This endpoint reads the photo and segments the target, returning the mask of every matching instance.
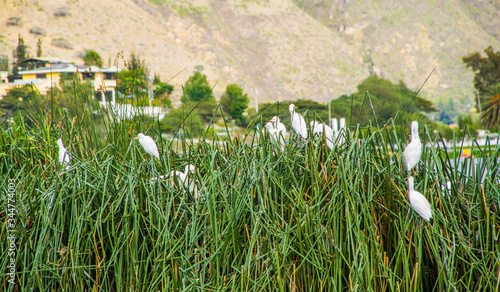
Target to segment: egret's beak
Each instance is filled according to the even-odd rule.
[[[295,106],[295,108],[298,108],[298,106]]]

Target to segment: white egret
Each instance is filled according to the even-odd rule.
[[[273,123],[274,127],[275,128],[279,130],[280,130],[280,135],[284,136],[283,137],[283,140],[286,136],[286,128],[284,124],[280,122],[280,121],[279,117],[275,116],[269,121]]]
[[[195,173],[195,166],[191,164],[185,166],[185,172],[177,171],[172,171],[170,176],[173,179],[177,178],[180,186],[181,182],[185,187],[189,189],[189,192],[193,194],[196,199],[198,196],[198,188],[196,179],[193,177]]]
[[[272,141],[277,144],[280,145],[281,150],[283,151],[285,146],[285,141],[284,137],[279,129],[273,127],[273,125],[271,122],[267,122],[265,126],[270,136]]]
[[[64,147],[62,138],[60,138],[57,142],[59,149],[59,154],[58,152],[59,158],[59,163],[64,166],[65,165],[69,165],[70,161],[70,157],[68,152],[66,148]],[[67,166],[67,170],[69,167],[70,166]]]
[[[418,164],[421,156],[422,150],[422,146],[421,142],[419,138],[418,129],[418,122],[414,120],[411,124],[411,141],[406,147],[403,153],[403,156],[406,163],[407,169],[409,171]]]
[[[291,115],[291,121],[292,127],[296,133],[300,136],[305,139],[307,139],[307,126],[303,116],[295,112],[295,108],[299,108],[294,105],[295,104],[290,104],[289,107],[289,111]]]
[[[185,172],[179,171],[171,171],[170,175],[161,175],[157,177],[152,178],[151,181],[164,180],[169,178],[171,179],[170,184],[172,186],[178,185],[178,186],[182,185],[188,189],[192,193],[196,199],[198,196],[198,188],[196,179],[192,177],[195,171],[195,166],[191,164],[185,166]]]
[[[432,217],[433,213],[432,208],[430,204],[424,196],[419,192],[414,190],[414,179],[411,175],[408,179],[409,195],[409,200],[410,204],[415,211],[424,219],[428,222]]]
[[[313,136],[323,136],[323,132],[324,133],[327,145],[330,149],[331,150],[333,149],[334,133],[332,128],[327,125],[323,123],[319,123],[315,121],[311,121],[310,125],[313,130]]]
[[[154,140],[149,136],[142,134],[144,133],[139,133],[137,137],[138,140],[139,138],[139,142],[143,147],[146,153],[158,159],[160,158],[159,155],[158,148]]]

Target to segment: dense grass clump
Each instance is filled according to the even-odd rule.
[[[332,151],[313,140],[300,143],[288,143],[283,153],[265,136],[250,126],[243,138],[216,144],[214,136],[193,144],[183,140],[175,144],[160,137],[154,127],[145,128],[140,115],[131,120],[116,121],[105,116],[102,126],[96,127],[91,113],[70,118],[62,109],[54,108],[42,114],[28,127],[21,116],[3,127],[0,134],[1,204],[1,271],[0,290],[71,291],[330,291],[494,291],[499,289],[500,272],[499,173],[499,146],[487,146],[473,159],[450,158],[446,149],[435,147],[425,148],[415,176],[415,189],[424,194],[435,210],[433,223],[424,222],[411,208],[407,199],[407,174],[400,154],[408,141],[409,121],[380,128],[352,128],[346,134],[346,143],[336,145]],[[188,164],[195,164],[201,195],[198,199],[184,189],[172,186],[168,181],[150,181],[154,177],[182,169]],[[146,159],[140,144],[131,140],[140,132],[153,136],[160,149],[160,160]],[[15,219],[15,285],[9,282],[10,245],[8,219]],[[56,140],[62,137],[71,157],[70,169],[58,164]],[[14,201],[8,201],[9,182],[16,182]],[[420,133],[424,143],[436,144],[425,130]],[[446,189],[446,181],[451,181],[451,190]]]

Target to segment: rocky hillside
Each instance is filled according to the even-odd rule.
[[[123,65],[116,55],[121,51],[127,58],[133,51],[145,60],[152,72],[159,73],[163,81],[173,78],[170,82],[176,86],[174,93],[177,101],[181,93],[181,86],[196,69],[208,76],[218,98],[228,83],[238,83],[252,96],[257,95],[259,102],[305,98],[324,102],[355,90],[356,85],[370,74],[376,74],[396,82],[403,79],[411,89],[417,89],[432,70],[436,69],[423,90],[423,95],[430,99],[453,97],[462,100],[472,100],[472,73],[463,66],[461,57],[472,51],[481,51],[491,44],[497,51],[500,47],[498,27],[500,3],[491,1],[445,0],[441,1],[385,1],[319,0],[312,1],[258,0],[253,1],[177,0],[38,0],[3,0],[0,16],[0,54],[11,56],[20,33],[24,38],[33,56],[36,52],[36,43],[39,38],[43,41],[44,56],[53,56],[82,63],[81,56],[85,49],[95,49],[107,63]]]

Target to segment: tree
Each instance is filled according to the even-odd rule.
[[[8,56],[4,55],[0,55],[0,71],[9,71],[9,65]]]
[[[154,93],[155,99],[157,102],[156,101],[154,105],[158,105],[156,103],[163,105],[164,107],[171,108],[171,101],[170,96],[174,89],[174,86],[165,82],[157,81],[157,82],[154,86]]]
[[[207,80],[207,76],[199,72],[195,72],[186,82],[183,88],[183,94],[181,97],[181,101],[184,103],[188,102],[211,101],[215,101],[212,90]]]
[[[227,85],[225,93],[221,97],[220,102],[224,110],[229,113],[232,118],[239,121],[243,119],[243,114],[249,103],[249,99],[247,94],[243,94],[243,89],[239,86],[235,84]]]
[[[368,124],[370,120],[375,121],[374,112],[379,123],[383,123],[396,116],[398,112],[402,113],[408,106],[406,113],[429,112],[436,110],[431,102],[423,98],[416,96],[416,92],[408,89],[405,83],[401,81],[396,85],[388,80],[375,76],[370,76],[361,82],[358,86],[358,91],[351,96],[343,95],[338,99],[331,102],[332,111],[334,115],[348,118],[352,116],[352,122],[355,123],[359,117],[359,123],[363,125]],[[370,106],[373,105],[373,110]],[[368,99],[369,94],[370,100]]]
[[[466,65],[467,68],[471,68],[475,75],[474,78],[474,86],[478,92],[481,108],[483,107],[483,103],[486,103],[490,98],[488,94],[492,87],[500,83],[500,52],[495,52],[491,46],[490,46],[484,50],[487,57],[482,57],[479,52],[475,52],[463,57],[463,61]],[[476,99],[476,104],[479,112],[479,106]]]
[[[203,127],[201,118],[196,111],[191,112],[189,108],[185,105],[180,106],[182,107],[176,109],[172,109],[169,113],[165,115],[164,119],[160,123],[160,131],[170,133],[175,134],[179,129],[181,133],[189,137],[196,137],[200,136]]]
[[[14,87],[8,91],[6,95],[0,100],[0,113],[3,119],[9,118],[9,117],[17,115],[18,109],[23,117],[27,115],[31,112],[36,112],[41,110],[42,106],[43,100],[39,94],[35,90],[31,85],[23,85],[25,86]]]
[[[490,98],[484,104],[483,110],[481,114],[481,123],[487,127],[494,128],[500,126],[500,83],[492,87],[489,93]]]
[[[19,70],[18,67],[20,67],[20,63],[24,60],[28,58],[29,56],[27,52],[28,46],[25,45],[23,37],[19,34],[18,39],[18,46],[13,51],[13,61],[12,66],[13,64],[13,70],[12,70],[14,75],[17,75]]]
[[[459,116],[458,119],[458,127],[460,131],[459,132],[457,136],[460,138],[462,138],[466,136],[469,136],[469,138],[476,138],[478,135],[478,128],[475,122],[471,116],[467,115],[468,116]]]
[[[148,85],[148,80],[147,69],[144,62],[140,61],[139,56],[138,58],[133,52],[129,61],[124,63],[127,70],[120,71],[117,75],[117,85],[116,89],[120,92],[125,95],[131,95],[137,99],[144,99],[147,91]]]
[[[40,39],[38,39],[37,46],[37,57],[41,57],[42,55],[42,40]]]
[[[83,58],[84,62],[85,65],[92,66],[92,65],[95,66],[102,68],[103,64],[102,58],[101,57],[98,53],[93,50],[86,50],[86,52]]]

